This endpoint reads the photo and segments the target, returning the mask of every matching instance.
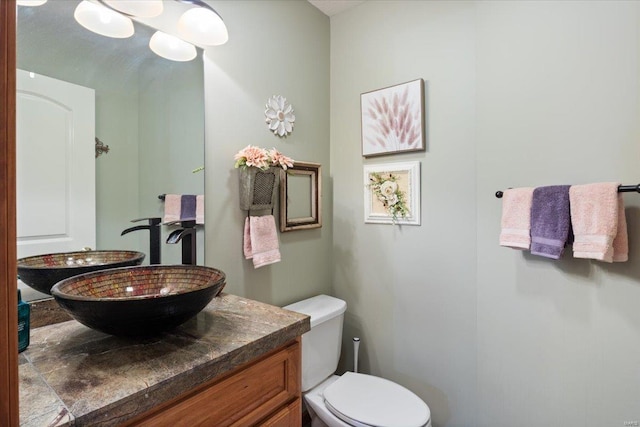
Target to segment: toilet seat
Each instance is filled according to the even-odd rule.
[[[347,372],[326,388],[323,393],[326,407],[337,417],[350,425],[358,427],[390,427],[405,426],[420,427],[426,425],[430,419],[430,411],[427,405],[416,395],[407,389],[391,381],[379,377],[351,372]]]

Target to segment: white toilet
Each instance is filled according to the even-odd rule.
[[[325,295],[320,295],[283,307],[286,309],[310,316],[311,330],[302,336],[302,387],[303,397],[312,420],[312,427],[431,427],[431,416],[429,407],[416,395],[407,389],[389,380],[359,373],[347,372],[341,376],[335,375],[341,350],[343,320],[347,302]]]

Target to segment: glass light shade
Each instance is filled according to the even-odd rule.
[[[149,18],[160,15],[163,11],[163,4],[162,0],[103,0],[105,4],[119,11],[132,16]]]
[[[74,17],[79,24],[91,31],[104,36],[116,38],[126,38],[134,35],[134,29],[132,20],[104,6],[84,0],[75,8]]]
[[[185,39],[197,44],[210,46],[221,45],[228,41],[228,34],[226,26],[220,16],[213,11],[202,7],[196,7],[190,9],[183,13],[179,20],[177,25],[180,35]]]
[[[21,6],[39,6],[44,4],[48,1],[46,0],[17,0],[16,3]]]
[[[150,49],[155,53],[160,56],[170,60],[183,62],[192,60],[198,55],[195,46],[176,37],[157,30],[150,39],[149,45]]]

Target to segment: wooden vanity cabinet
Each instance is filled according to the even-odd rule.
[[[258,426],[281,427],[300,427],[302,418],[301,403],[301,346],[299,336],[296,340],[251,362],[245,364],[222,376],[195,388],[191,391],[144,414],[126,423],[125,426],[168,427],[189,426],[215,427],[234,426],[241,427]]]

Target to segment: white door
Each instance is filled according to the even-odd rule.
[[[84,247],[95,248],[95,90],[44,76],[17,70],[17,252],[19,258],[33,255],[80,250]],[[23,293],[26,299],[29,291],[25,289]]]

